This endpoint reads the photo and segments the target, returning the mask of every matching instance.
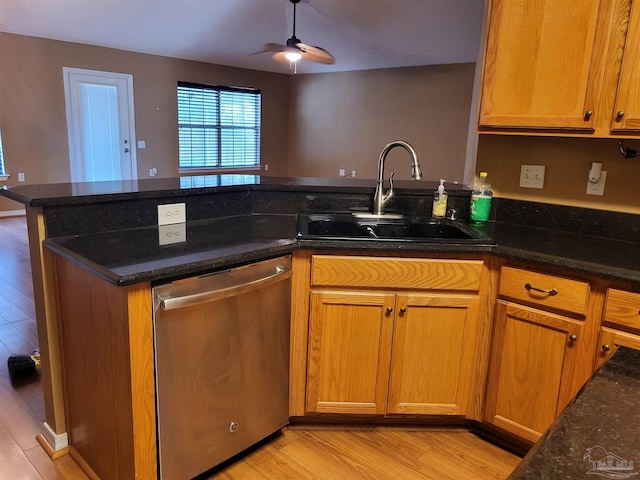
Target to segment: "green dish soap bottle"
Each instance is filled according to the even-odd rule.
[[[470,219],[471,223],[484,223],[488,222],[491,205],[492,196],[491,185],[486,172],[481,172],[479,177],[474,182],[470,206]]]

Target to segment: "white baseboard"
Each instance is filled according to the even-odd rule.
[[[44,438],[54,452],[57,451],[62,450],[68,447],[68,438],[67,433],[58,434],[53,431],[46,421],[45,423],[44,421],[42,434]]]
[[[22,216],[26,215],[26,211],[23,209],[19,210],[3,211],[0,211],[0,218],[5,217],[9,217]]]

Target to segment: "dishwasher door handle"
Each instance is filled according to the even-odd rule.
[[[247,279],[243,283],[224,288],[201,292],[175,297],[159,298],[159,305],[163,310],[167,311],[190,306],[206,303],[260,288],[285,280],[291,277],[292,273],[290,269],[278,266],[274,269],[274,273],[267,275],[262,274],[254,278]]]

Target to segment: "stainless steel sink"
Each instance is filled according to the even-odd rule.
[[[362,218],[349,214],[310,214],[299,216],[298,225],[298,238],[306,239],[360,240],[383,241],[416,242],[460,243],[485,243],[489,240],[485,234],[463,222],[444,219],[434,219],[430,217],[417,217],[387,218],[383,215],[371,218]]]

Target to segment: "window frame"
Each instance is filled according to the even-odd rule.
[[[260,89],[205,84],[190,82],[178,81],[176,92],[177,101],[178,159],[178,169],[181,174],[186,173],[190,174],[261,170],[261,107],[262,101]],[[180,132],[181,128],[200,129],[207,131],[214,131],[216,140],[214,165],[208,165],[204,164],[208,159],[197,165],[183,165],[181,156],[183,147]],[[192,89],[204,92],[208,91],[215,92],[215,111],[205,112],[217,114],[216,123],[195,123],[181,122],[181,89]],[[224,107],[232,107],[234,102],[223,103],[221,93],[234,92],[256,96],[253,110],[254,122],[249,125],[240,125],[226,124],[220,119]],[[223,133],[236,132],[243,130],[253,131],[253,142],[242,140],[242,147],[253,144],[253,163],[225,165],[224,155],[230,153],[232,157],[236,155],[234,148],[224,141]],[[199,154],[205,157],[207,153],[207,148],[203,147]],[[243,121],[247,118],[243,112],[241,119]],[[187,144],[192,145],[193,140]]]
[[[9,176],[5,168],[4,157],[4,151],[2,139],[2,132],[0,128],[0,181],[4,181],[8,180]]]

